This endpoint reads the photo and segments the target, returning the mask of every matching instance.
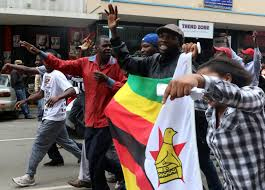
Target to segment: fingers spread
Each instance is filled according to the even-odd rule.
[[[118,9],[116,5],[115,8],[115,15],[118,16]]]
[[[114,10],[112,4],[110,4],[108,5],[109,9],[109,12],[110,14],[114,14]]]
[[[109,15],[109,13],[106,9],[104,10],[107,15]]]

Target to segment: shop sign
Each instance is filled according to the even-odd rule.
[[[190,21],[181,20],[179,21],[179,25],[180,29],[184,32],[184,37],[195,38],[200,38],[213,39],[214,25],[213,23],[204,22],[200,22]]]
[[[233,4],[233,0],[204,0],[204,6],[208,8],[222,9],[227,10],[232,10]]]

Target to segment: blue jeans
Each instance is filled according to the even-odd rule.
[[[33,177],[35,173],[38,165],[42,160],[49,149],[52,145],[55,142],[61,146],[66,150],[74,155],[78,160],[81,159],[81,151],[73,140],[69,138],[65,125],[65,120],[61,121],[59,121],[43,120],[40,124],[37,130],[37,135],[32,147],[32,151],[30,157],[27,171],[26,173]]]
[[[15,90],[17,98],[18,101],[25,100],[26,98],[26,93],[25,88],[21,88],[23,89],[17,89]],[[27,103],[26,103],[22,105],[21,108],[22,111],[25,117],[27,117],[29,114],[29,108]]]
[[[38,110],[38,118],[40,122],[41,120],[43,115],[44,109],[43,110],[44,105],[43,107],[44,102],[43,98],[39,100],[38,100],[37,104]]]

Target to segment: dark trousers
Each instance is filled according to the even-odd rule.
[[[210,159],[210,155],[208,154],[202,154],[199,151],[199,159],[200,167],[205,176],[207,181],[208,187],[209,190],[223,190],[223,188],[218,176],[217,172],[212,160]]]
[[[122,170],[119,162],[116,160],[111,159],[106,157],[106,154],[112,143],[112,138],[109,129],[109,127],[105,127],[103,128],[86,128],[85,133],[86,152],[89,162],[90,178],[91,176],[92,188],[94,190],[110,190],[109,186],[108,186],[105,175],[105,170],[112,173],[120,180],[123,178]]]
[[[212,160],[210,158],[210,150],[206,141],[207,130],[208,124],[205,117],[205,113],[201,111],[196,111],[195,114],[196,127],[197,143],[198,152],[200,167],[206,178],[209,190],[222,190],[223,188],[218,175],[215,167]]]
[[[56,147],[56,143],[55,143],[49,148],[48,152],[47,152],[50,159],[55,161],[58,162],[64,162],[63,158],[59,151],[57,145]]]
[[[15,90],[17,98],[17,101],[25,100],[26,98],[26,93],[25,88],[21,88],[23,89],[17,89]],[[22,111],[25,117],[27,117],[29,114],[29,108],[27,103],[26,103],[22,105],[21,108]]]

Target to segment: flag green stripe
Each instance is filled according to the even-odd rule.
[[[158,79],[149,78],[137,76],[135,75],[129,75],[128,81],[127,82],[131,89],[133,91],[137,94],[146,98],[152,101],[155,101],[161,103],[162,99],[162,97],[161,96],[157,96],[156,90],[157,84],[168,84],[172,78]]]

